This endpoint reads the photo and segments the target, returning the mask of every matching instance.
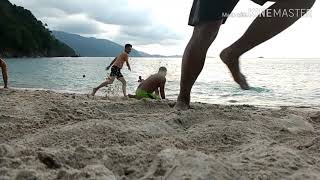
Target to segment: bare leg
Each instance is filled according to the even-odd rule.
[[[1,67],[2,73],[4,84],[4,88],[8,88],[8,80],[7,65],[6,64],[2,59],[0,63]]]
[[[235,81],[239,84],[242,89],[249,89],[248,85],[245,78],[240,71],[239,62],[240,56],[257,46],[272,38],[280,33],[289,27],[302,17],[306,11],[302,14],[301,11],[298,13],[296,12],[295,16],[291,17],[283,16],[276,15],[272,17],[263,17],[261,16],[256,18],[247,30],[242,37],[233,44],[227,48],[223,50],[220,56],[222,60],[228,67]],[[311,8],[316,0],[275,0],[276,2],[265,11],[268,12],[279,12],[279,10],[282,12],[287,11],[288,13],[290,9],[301,9],[306,10]]]
[[[183,56],[182,65],[181,76],[180,89],[180,93],[175,108],[179,110],[185,110],[189,108],[190,100],[190,94],[192,87],[203,68],[206,56],[207,51],[210,46],[215,39],[217,35],[222,22],[223,21],[218,21],[212,22],[195,26],[192,36],[186,48]]]
[[[109,77],[109,78],[98,86],[99,87],[93,88],[93,90],[91,94],[93,97],[99,89],[113,83],[113,82],[115,78],[116,77]]]
[[[127,97],[126,90],[126,80],[122,77],[117,79],[122,82],[122,88],[124,97]]]
[[[128,97],[131,98],[137,98],[136,95],[134,95],[128,94]]]

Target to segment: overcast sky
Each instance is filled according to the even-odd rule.
[[[120,44],[129,43],[133,44],[134,48],[148,53],[168,55],[182,54],[192,32],[192,27],[187,25],[190,9],[192,4],[192,0],[9,0],[13,3],[24,7],[32,11],[34,15],[44,23],[47,23],[51,30],[58,30],[78,34],[89,37],[94,37],[112,40]],[[309,17],[302,18],[299,22],[285,32],[274,39],[256,48],[245,56],[249,57],[301,57],[320,58],[320,47],[318,46],[320,39],[320,5],[319,0],[315,5]],[[227,23],[223,25],[217,39],[211,47],[209,51],[208,55],[213,56],[217,56],[222,49],[238,39],[255,17],[233,17],[228,19]],[[263,7],[257,5],[248,0],[241,0],[234,11],[247,13],[251,9],[268,7],[271,3],[268,3]]]

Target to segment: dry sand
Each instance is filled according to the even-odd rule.
[[[183,112],[174,111],[172,102],[160,102],[144,100],[126,100],[119,98],[107,98],[101,97],[89,98],[84,95],[62,94],[46,91],[0,90],[0,180],[14,179],[25,180],[35,180],[39,179],[50,180],[66,179],[73,180],[84,179],[127,180],[176,180],[251,179],[320,179],[320,110],[315,108],[290,107],[266,108],[248,106],[231,106],[202,104],[196,103],[192,105],[193,109]]]

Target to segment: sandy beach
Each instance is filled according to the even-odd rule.
[[[7,180],[15,179],[22,180],[55,180],[62,179],[76,180],[80,179],[131,180],[181,180],[244,179],[320,179],[320,110],[316,108],[294,107],[264,108],[244,105],[238,106],[213,105],[197,103],[192,104],[192,109],[184,112],[174,111],[172,101],[159,102],[155,101],[100,97],[90,98],[85,95],[67,94],[46,91],[4,90],[0,89],[0,180]]]

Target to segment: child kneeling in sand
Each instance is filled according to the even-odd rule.
[[[165,99],[165,93],[164,91],[166,80],[167,69],[164,67],[160,67],[158,73],[153,75],[152,75],[145,80],[141,81],[141,82],[136,91],[135,95],[129,95],[130,98],[134,98],[138,99],[147,98],[154,99],[158,100]],[[160,90],[161,99],[159,96],[159,88]]]

